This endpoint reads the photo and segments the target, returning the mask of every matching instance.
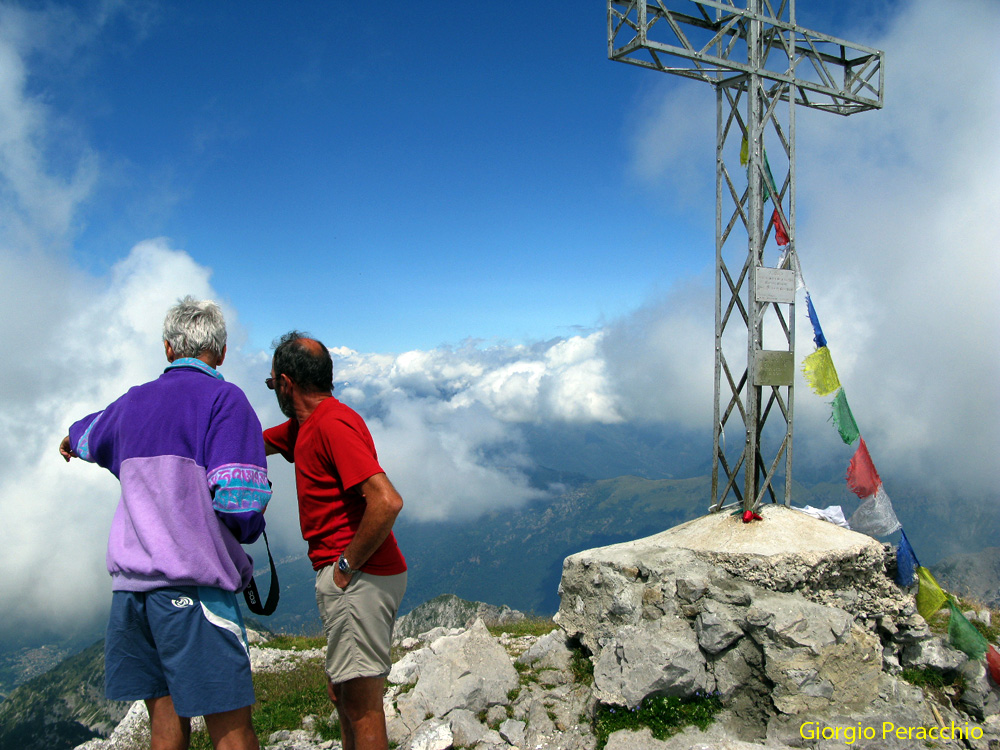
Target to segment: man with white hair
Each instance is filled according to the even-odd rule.
[[[134,387],[109,406],[74,423],[58,448],[66,461],[75,456],[108,469],[121,481],[121,497],[112,522],[106,560],[114,590],[105,648],[106,696],[112,700],[145,700],[149,712],[154,750],[187,750],[190,740],[190,716],[203,716],[214,747],[220,750],[260,750],[251,722],[250,706],[255,702],[246,634],[236,595],[245,589],[253,574],[252,562],[240,545],[254,542],[264,530],[263,513],[270,496],[261,426],[244,393],[217,372],[226,355],[226,327],[217,304],[186,297],[168,310],[162,331],[168,367],[156,380]]]

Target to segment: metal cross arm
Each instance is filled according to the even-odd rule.
[[[786,20],[780,17],[789,11],[788,0],[779,4],[765,0],[758,11],[721,0],[628,0],[608,0],[608,58],[721,85],[752,73],[779,84],[786,84],[780,95],[784,100],[791,94],[796,104],[846,115],[883,107],[883,52],[797,26],[793,18]],[[753,65],[748,52],[748,41],[756,23],[765,49],[759,67]]]

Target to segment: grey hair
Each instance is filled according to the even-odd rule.
[[[199,301],[188,295],[168,310],[163,324],[163,339],[171,345],[177,357],[197,357],[205,351],[221,357],[227,341],[226,327],[222,312],[218,305],[210,300]]]

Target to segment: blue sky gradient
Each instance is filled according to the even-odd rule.
[[[60,7],[94,31],[74,49],[38,50],[26,93],[44,102],[68,132],[53,144],[53,168],[71,174],[83,149],[97,163],[101,176],[79,214],[71,261],[100,277],[139,240],[162,235],[213,271],[214,287],[237,307],[255,345],[264,346],[281,330],[301,326],[344,345],[369,351],[402,351],[476,339],[515,341],[542,339],[604,324],[693,273],[709,273],[713,263],[714,121],[709,86],[607,61],[604,8],[598,3],[569,12],[559,4],[421,4],[393,3],[374,13],[336,3],[250,4],[90,4]],[[661,134],[667,140],[705,134],[687,145],[696,164],[681,191],[643,170],[638,134],[668,91],[676,89],[701,102],[678,135]],[[857,15],[808,12],[815,3],[800,3],[800,24],[820,23],[828,33],[856,33]]]

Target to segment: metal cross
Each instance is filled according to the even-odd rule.
[[[739,8],[734,0],[608,0],[608,58],[711,83],[717,92],[715,394],[711,512],[741,505],[744,511],[756,511],[766,497],[790,505],[792,457],[795,303],[798,264],[795,248],[795,118],[796,104],[846,115],[883,107],[883,52],[798,27],[795,20],[795,0],[745,0]],[[764,264],[764,251],[772,229],[784,244],[780,257],[772,267]],[[745,441],[727,447],[726,428],[731,444],[744,435],[733,435],[737,416],[745,429]],[[745,356],[743,374],[731,368]],[[738,254],[745,241],[747,255]]]

